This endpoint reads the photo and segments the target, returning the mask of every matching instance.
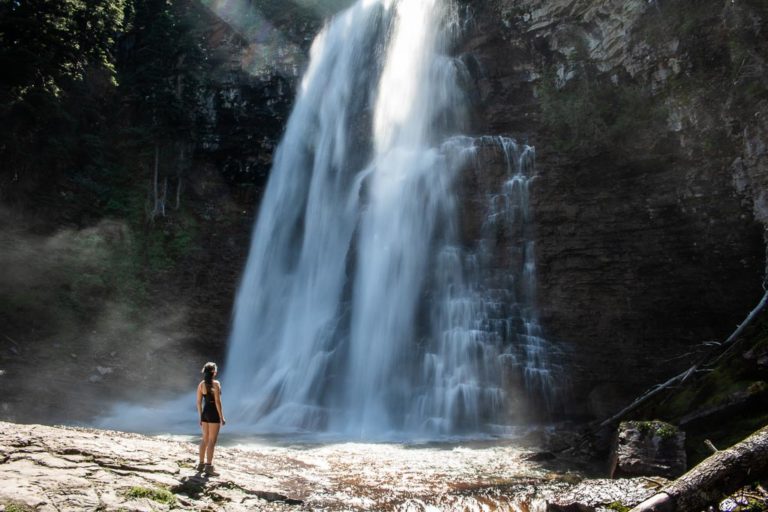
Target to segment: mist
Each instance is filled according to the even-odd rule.
[[[82,423],[104,413],[113,400],[150,402],[163,399],[193,385],[199,360],[184,348],[191,336],[188,326],[188,308],[184,298],[169,302],[146,288],[133,257],[136,247],[129,228],[121,221],[103,220],[90,227],[61,229],[43,234],[33,231],[25,220],[0,210],[0,377],[6,390],[0,403],[0,418],[13,421]]]

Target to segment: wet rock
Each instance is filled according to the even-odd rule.
[[[605,419],[650,386],[686,369],[701,341],[725,338],[757,302],[765,264],[763,236],[768,225],[768,154],[768,103],[746,88],[761,90],[768,66],[748,58],[754,74],[733,86],[732,65],[738,69],[743,59],[727,41],[743,41],[747,53],[764,54],[764,44],[742,39],[765,29],[767,17],[751,5],[707,0],[702,4],[668,2],[571,0],[465,0],[473,8],[473,26],[461,51],[470,55],[475,69],[476,133],[512,136],[536,147],[537,178],[531,185],[531,211],[536,233],[537,298],[542,326],[549,340],[559,340],[563,356],[553,353],[553,366],[562,365],[569,380],[561,407],[566,416]],[[603,106],[605,97],[590,98],[579,91],[599,91],[631,95],[609,109],[614,117],[593,132],[596,136],[580,149],[573,147],[572,134],[552,119],[563,120],[583,102]],[[484,191],[479,187],[462,197],[466,218],[478,217],[472,206]],[[618,139],[610,140],[609,130],[619,119],[637,127]],[[649,111],[654,104],[662,109],[658,118],[636,123],[637,113]],[[483,162],[483,176],[493,176],[499,164]],[[597,121],[592,107],[584,122]],[[706,95],[707,90],[718,91],[719,100]]]
[[[541,452],[536,452],[523,456],[523,460],[535,462],[552,460],[556,458],[556,455],[551,452],[545,451],[539,451]]]
[[[654,494],[659,483],[639,480],[618,480],[596,479],[585,481],[573,487],[555,494],[546,500],[546,512],[590,512],[602,509],[628,509],[640,503]]]
[[[215,461],[220,477],[208,477],[195,470],[197,447],[193,442],[156,438],[122,432],[0,423],[0,506],[12,503],[42,511],[57,510],[190,510],[263,511],[324,510],[328,511],[371,510],[447,511],[460,510],[588,510],[617,501],[629,506],[651,494],[647,479],[590,480],[552,473],[531,461],[523,460],[524,451],[507,443],[481,443],[457,446],[364,444],[350,443],[296,447],[261,445],[244,448],[218,447]]]
[[[682,475],[686,471],[685,434],[673,425],[659,421],[631,421],[620,423],[611,456],[611,469],[610,473],[612,478],[635,476],[660,476],[672,478]]]
[[[167,510],[173,505],[188,510],[199,510],[212,508],[230,510],[285,510],[302,501],[290,497],[290,491],[260,473],[232,472],[232,465],[222,464],[222,477],[208,479],[195,472],[193,466],[197,456],[195,444],[156,439],[138,435],[115,432],[0,423],[0,464],[0,505],[10,503],[36,510]],[[240,462],[245,465],[253,461],[244,456]],[[253,508],[244,505],[247,500]]]

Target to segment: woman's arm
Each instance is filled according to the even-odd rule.
[[[202,398],[201,384],[198,384],[196,394],[196,405],[198,413],[198,416],[200,424],[202,424],[202,408],[201,404]]]
[[[213,388],[215,396],[215,402],[221,421],[222,425],[226,423],[223,412],[223,407],[221,401],[221,384],[216,380],[216,384]]]

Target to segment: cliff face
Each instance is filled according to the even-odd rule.
[[[621,402],[689,363],[704,341],[723,339],[758,301],[764,273],[768,163],[765,143],[768,114],[766,75],[768,9],[763,2],[731,2],[623,1],[593,2],[584,0],[501,2],[468,2],[471,23],[470,34],[461,50],[474,81],[477,133],[512,135],[537,147],[537,179],[531,184],[531,205],[535,226],[541,321],[549,339],[560,348],[561,380],[568,379],[570,394],[562,396],[562,411],[568,414],[602,416],[621,406]],[[481,188],[467,192],[470,198],[491,192]]]
[[[758,0],[727,2],[548,0],[463,0],[466,36],[457,50],[466,66],[475,135],[507,135],[536,146],[536,177],[530,187],[538,279],[538,305],[545,334],[556,350],[561,413],[585,417],[608,415],[639,391],[687,365],[703,341],[723,339],[759,298],[765,265],[765,235],[768,224],[768,71],[768,6]],[[292,103],[303,58],[320,19],[286,10],[283,2],[267,2],[273,16],[264,23],[283,35],[261,39],[234,29],[196,2],[183,3],[197,21],[211,71],[195,90],[199,122],[192,138],[161,157],[161,168],[171,180],[171,197],[179,189],[182,205],[150,223],[145,217],[152,193],[152,149],[139,155],[121,148],[116,136],[101,134],[125,170],[123,208],[117,213],[93,191],[115,190],[113,182],[93,184],[101,175],[83,177],[47,167],[19,179],[12,169],[0,169],[0,234],[5,248],[0,254],[0,323],[6,326],[0,338],[2,368],[22,389],[2,402],[2,418],[41,421],[76,414],[79,419],[99,411],[93,402],[74,413],[67,403],[83,403],[83,397],[117,398],[136,393],[122,385],[148,385],[151,374],[180,375],[180,387],[193,379],[188,370],[202,360],[223,356],[235,290],[248,249],[251,226],[274,151]],[[488,203],[507,173],[503,156],[487,149],[462,185],[467,245],[475,243]],[[515,240],[501,240],[493,264],[499,273],[514,260]],[[47,384],[33,379],[32,369],[54,372],[62,394],[52,398]],[[271,45],[292,48],[276,61],[261,62]],[[120,123],[130,124],[130,112],[115,112]],[[122,48],[124,63],[131,60],[131,48]]]

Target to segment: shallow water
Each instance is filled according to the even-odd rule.
[[[240,470],[245,466],[280,482],[291,496],[296,496],[313,510],[521,510],[536,501],[536,490],[542,485],[557,487],[561,476],[536,463],[526,461],[522,458],[534,450],[535,431],[527,436],[450,439],[401,443],[384,442],[376,443],[321,439],[316,436],[286,435],[243,436],[224,433],[221,438],[221,464],[236,463]],[[189,435],[172,435],[173,439],[196,442],[200,437]]]

